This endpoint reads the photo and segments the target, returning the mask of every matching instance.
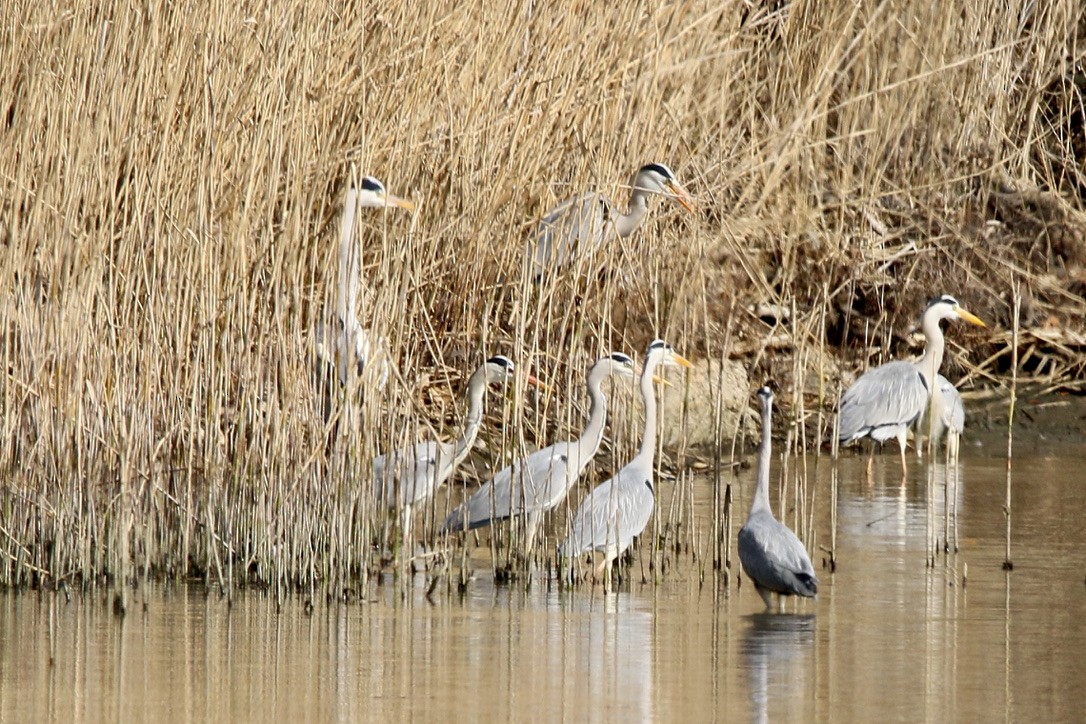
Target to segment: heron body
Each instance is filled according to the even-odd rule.
[[[952,296],[944,295],[931,301],[922,316],[921,326],[926,342],[923,356],[917,361],[893,361],[869,370],[848,388],[842,397],[839,410],[839,440],[843,445],[867,436],[880,443],[895,437],[899,442],[903,472],[905,468],[906,437],[909,428],[926,429],[925,413],[930,402],[935,410],[943,409],[943,393],[935,383],[944,354],[945,340],[939,323],[943,319],[961,318],[972,324],[985,326],[981,320],[963,308]]]
[[[590,254],[616,236],[620,238],[627,238],[640,226],[648,210],[648,203],[650,195],[663,195],[674,200],[692,213],[694,209],[689,195],[666,164],[650,163],[640,168],[634,179],[627,211],[621,213],[605,195],[591,193],[563,202],[545,215],[537,228],[532,253],[532,263],[536,274],[557,271],[580,257]]]
[[[674,352],[671,347],[661,340],[656,340],[649,346],[640,380],[640,389],[645,410],[644,432],[639,453],[612,478],[597,486],[581,503],[573,517],[571,531],[560,547],[562,557],[574,557],[590,551],[600,551],[605,555],[599,571],[606,570],[610,563],[630,547],[634,538],[642,533],[653,513],[655,499],[653,465],[657,428],[657,407],[653,385],[655,370],[660,365],[689,367],[690,363]]]
[[[372,465],[378,501],[390,509],[400,509],[402,514],[401,529],[405,540],[409,537],[413,507],[430,499],[468,454],[481,426],[485,391],[489,384],[505,384],[514,375],[514,365],[508,358],[499,355],[489,359],[471,375],[466,393],[468,410],[463,431],[460,437],[453,442],[423,441],[413,446],[376,457]],[[530,382],[537,383],[534,377],[529,377]]]
[[[588,373],[587,384],[591,405],[589,419],[581,436],[577,440],[561,442],[539,450],[500,471],[447,517],[440,532],[452,532],[475,529],[515,516],[527,516],[525,555],[530,553],[544,513],[558,506],[565,498],[600,447],[606,420],[607,399],[602,390],[603,381],[610,375],[634,377],[634,362],[627,355],[615,353],[597,361]]]
[[[374,177],[364,176],[356,186],[352,178],[345,195],[344,210],[341,219],[336,310],[334,323],[320,325],[316,332],[316,350],[318,361],[318,373],[323,374],[324,367],[332,369],[340,384],[345,385],[353,373],[362,379],[364,386],[382,387],[387,380],[389,369],[385,341],[362,326],[357,316],[357,310],[360,282],[360,254],[355,241],[355,221],[358,208],[400,208],[414,212],[415,203],[388,193],[382,183]]]
[[[771,457],[771,418],[773,393],[767,386],[758,391],[761,406],[762,438],[759,455],[756,488],[748,517],[738,535],[738,552],[742,566],[768,608],[772,608],[772,594],[816,597],[818,582],[806,548],[791,529],[772,515],[768,491]]]
[[[960,445],[960,437],[964,430],[965,414],[963,401],[958,390],[947,378],[940,374],[937,378],[937,388],[940,394],[937,398],[933,398],[932,438],[936,443],[945,433],[947,451],[951,458],[957,458]]]

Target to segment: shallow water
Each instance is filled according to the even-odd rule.
[[[264,594],[239,593],[232,604],[195,586],[151,586],[134,592],[124,622],[113,616],[108,594],[0,593],[0,721],[276,720],[357,721],[428,720],[685,720],[827,721],[1082,720],[1086,652],[1086,445],[1060,446],[1058,455],[1040,449],[1015,460],[1012,572],[1002,571],[1006,464],[996,450],[963,450],[960,495],[961,552],[926,566],[928,471],[913,461],[903,484],[896,455],[877,456],[871,482],[866,481],[862,458],[841,459],[836,573],[820,569],[819,601],[788,605],[786,614],[767,615],[751,585],[723,585],[709,572],[701,584],[693,569],[672,572],[657,586],[635,584],[615,595],[586,587],[572,591],[494,585],[486,571],[478,574],[463,597],[443,593],[427,603],[421,574],[405,605],[384,585],[364,603],[321,605],[307,614],[301,598],[290,599],[281,610]],[[829,465],[811,462],[816,488],[814,526],[819,544],[829,545]],[[737,509],[746,511],[753,471],[742,471],[736,483]],[[942,527],[942,465],[933,472],[938,527]],[[707,480],[694,487],[703,515],[712,496]]]

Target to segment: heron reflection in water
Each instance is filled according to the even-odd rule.
[[[815,661],[814,654],[816,619],[814,614],[788,615],[761,613],[748,617],[749,625],[743,634],[742,643],[743,662],[749,678],[750,691],[751,719],[756,722],[810,720],[810,714],[805,705],[814,698],[807,690],[813,685]],[[775,714],[769,717],[770,702]]]

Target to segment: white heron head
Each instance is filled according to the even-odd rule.
[[[771,405],[774,399],[774,394],[771,388],[767,385],[762,387],[757,391],[757,395],[763,405],[767,404]]]
[[[964,309],[954,297],[945,294],[931,300],[926,308],[923,316],[927,318],[931,314],[936,320],[947,319],[962,319],[971,324],[982,327],[987,326],[981,319]]]
[[[348,193],[348,205],[352,198],[358,206],[368,208],[383,208],[390,207],[401,208],[413,213],[417,206],[411,201],[388,193],[383,183],[373,176],[364,176],[359,180],[357,188],[352,180]]]
[[[635,187],[649,192],[663,195],[677,202],[690,212],[695,213],[695,209],[692,198],[679,182],[669,167],[661,163],[649,163],[640,168],[634,182]]]
[[[653,364],[657,364],[661,366],[670,367],[678,366],[691,368],[692,364],[687,360],[676,353],[670,345],[661,339],[658,339],[649,344],[646,354],[646,366]]]
[[[599,361],[607,364],[608,373],[615,376],[624,377],[636,377],[636,369],[634,361],[630,356],[616,352]]]
[[[514,363],[507,357],[503,355],[497,355],[486,360],[484,367],[486,371],[486,379],[489,384],[505,384],[513,379],[516,369]],[[545,389],[545,385],[536,378],[530,374],[526,377],[528,384]]]

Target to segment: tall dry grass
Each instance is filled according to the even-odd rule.
[[[26,585],[156,573],[336,589],[373,569],[380,518],[371,509],[367,462],[373,453],[427,434],[455,435],[465,377],[486,355],[502,351],[554,384],[557,396],[493,396],[480,460],[497,461],[580,429],[587,363],[608,350],[638,351],[661,335],[689,356],[711,361],[740,355],[756,378],[790,379],[813,445],[826,434],[841,349],[848,364],[894,353],[925,297],[949,291],[998,327],[1009,318],[1007,279],[1023,276],[1023,326],[1050,352],[1038,374],[1071,380],[1083,372],[1084,12],[1077,1],[1025,5],[977,1],[955,9],[905,2],[690,2],[677,4],[371,3],[341,11],[305,2],[150,3],[102,8],[7,2],[0,11],[0,282],[2,301],[0,585]],[[354,425],[325,420],[314,402],[310,332],[332,306],[339,204],[350,161],[421,204],[417,216],[368,213],[361,230],[366,288],[362,317],[388,339],[398,372],[382,395],[367,395]],[[702,204],[695,220],[662,203],[640,236],[596,259],[600,266],[535,287],[525,278],[524,245],[539,215],[557,201],[583,189],[601,189],[621,199],[633,170],[645,161],[669,162]],[[1000,385],[1008,339],[953,333],[951,377]],[[633,413],[617,420],[616,459],[637,445],[638,424]],[[758,313],[754,305],[795,312],[795,319]]]

